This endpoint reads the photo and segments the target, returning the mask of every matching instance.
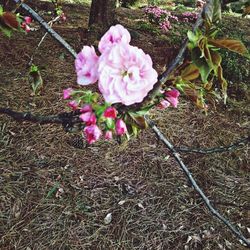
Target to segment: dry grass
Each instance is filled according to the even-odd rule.
[[[35,124],[17,123],[5,116],[0,117],[0,249],[7,249],[165,249],[244,249],[230,232],[210,214],[164,146],[158,141],[150,130],[143,131],[137,138],[123,144],[101,142],[79,150],[71,146],[72,139],[75,135],[67,134],[59,127],[55,125],[40,126]],[[30,95],[31,91],[27,81],[26,66],[33,49],[42,37],[42,31],[37,31],[26,36],[17,33],[10,40],[0,37],[1,84],[0,89],[0,105],[22,111],[26,110],[44,114],[52,114],[62,111],[65,105],[61,99],[62,89],[75,83],[75,77],[72,58],[65,53],[65,59],[59,59],[61,54],[66,52],[48,37],[35,58],[35,62],[41,69],[45,84],[44,88],[40,96],[34,97]],[[209,155],[183,155],[184,161],[190,168],[195,178],[216,207],[241,229],[246,237],[250,237],[246,227],[250,228],[250,186],[248,146],[234,152]],[[235,101],[226,109],[211,110],[207,117],[182,97],[179,109],[168,109],[164,111],[155,111],[153,117],[167,137],[178,146],[206,147],[229,144],[247,134],[249,130],[248,112],[249,102],[242,98],[240,108]],[[71,7],[65,11],[70,16],[67,25],[54,27],[78,50],[86,38],[79,36],[78,27],[82,24],[76,17],[83,13],[88,14],[86,7]],[[164,46],[155,48],[155,44],[147,46],[144,36],[151,36],[143,33],[135,42],[153,56],[159,70],[164,66],[163,56],[166,51]],[[104,219],[108,213],[112,213],[112,222],[106,226]],[[150,38],[153,44],[154,37]]]

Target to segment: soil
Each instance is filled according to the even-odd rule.
[[[0,249],[153,249],[214,249],[246,249],[236,237],[220,222],[212,216],[190,184],[170,153],[149,128],[126,143],[109,142],[101,141],[87,147],[79,134],[66,133],[59,125],[41,125],[25,122],[19,123],[4,115],[0,116]],[[34,63],[39,66],[45,84],[39,96],[33,96],[28,78],[28,63],[35,48],[45,32],[39,29],[26,35],[17,32],[9,39],[0,35],[0,107],[8,107],[17,111],[27,111],[37,114],[56,114],[66,110],[66,104],[62,99],[62,90],[75,85],[74,59],[50,37],[46,38],[34,57]],[[184,146],[204,148],[228,145],[248,135],[249,131],[249,93],[246,83],[233,83],[229,90],[229,101],[227,105],[217,104],[216,109],[210,106],[207,116],[182,95],[178,109],[154,110],[151,117],[169,140],[176,146]],[[233,151],[203,155],[187,153],[180,154],[200,186],[216,208],[235,225],[246,237],[250,239],[250,202],[249,145],[244,145]],[[136,21],[144,19],[142,10],[133,10],[121,8],[117,10],[117,20],[132,31],[132,43],[151,55],[156,69],[160,74],[178,52],[178,47],[148,31],[137,29]],[[60,34],[78,51],[87,43],[87,22],[89,10],[89,5],[64,5],[63,9],[68,17],[67,23],[56,24],[52,27]],[[48,21],[49,17],[44,10],[52,8],[47,2],[32,4]],[[241,24],[243,28],[249,26],[249,19],[242,19]],[[111,222],[107,223],[105,218],[109,213],[113,214]]]

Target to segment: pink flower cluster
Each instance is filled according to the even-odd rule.
[[[101,130],[97,124],[97,118],[94,111],[91,106],[91,105],[87,104],[80,110],[82,113],[80,116],[80,118],[85,124],[86,125],[83,131],[85,137],[88,143],[91,144],[95,142],[100,139],[103,134],[102,130]],[[115,129],[116,135],[122,136],[123,135],[127,132],[127,128],[126,125],[122,119],[117,119],[115,123]],[[114,107],[109,107],[103,112],[103,117],[107,119],[114,119],[114,121],[117,117],[117,112]],[[109,129],[105,131],[104,137],[107,141],[113,138],[113,130]]]
[[[169,31],[172,27],[170,21],[170,20],[174,21],[178,21],[178,17],[171,14],[171,12],[167,11],[156,6],[149,6],[144,9],[144,11],[148,16],[151,22],[153,22],[157,24],[159,24],[160,28],[165,32]]]
[[[177,21],[184,22],[195,22],[198,17],[198,14],[195,12],[185,12],[177,16],[172,14],[171,12],[167,11],[156,6],[151,6],[144,8],[144,12],[147,14],[150,21],[151,22],[155,22],[153,23],[159,24],[160,28],[165,32],[167,32],[172,28],[171,23],[172,22],[179,22]],[[203,2],[203,0],[198,0],[201,2]]]
[[[194,12],[190,12],[188,11],[183,13],[179,16],[179,20],[183,22],[194,22],[196,21],[198,17],[198,13]]]
[[[116,103],[121,103],[125,105],[129,105],[141,102],[157,81],[157,72],[152,68],[153,64],[150,56],[146,54],[140,49],[129,44],[131,38],[129,32],[120,24],[111,27],[100,40],[98,48],[101,55],[98,57],[93,47],[85,46],[82,51],[78,54],[75,63],[78,84],[83,85],[93,84],[98,80],[98,87],[106,102],[111,104]]]
[[[164,21],[159,24],[161,29],[166,32],[168,32],[172,27],[170,21],[167,19],[164,20]]]
[[[81,107],[79,107],[79,105],[77,101],[73,100],[68,103],[68,106],[72,108],[72,110],[80,110],[80,114],[79,116],[80,120],[84,123],[85,127],[84,128],[83,133],[88,143],[91,144],[95,142],[100,139],[103,134],[102,130],[100,128],[97,123],[98,123],[98,118],[91,104],[86,104]],[[114,107],[110,106],[111,107],[107,107],[101,116],[101,120],[105,120],[109,119],[113,121],[114,123],[114,129],[111,128],[105,130],[104,137],[107,141],[113,138],[113,134],[115,129],[115,135],[121,136],[127,133],[127,128],[125,123],[122,119],[118,119],[117,116],[118,112],[117,111]],[[74,91],[72,88],[68,88],[63,90],[63,98],[65,99],[69,99],[74,96]]]
[[[21,28],[27,32],[31,32],[29,31],[31,30],[29,25],[32,21],[31,17],[27,16],[23,18],[25,19],[24,20],[21,24]]]
[[[179,99],[180,93],[177,89],[171,89],[173,90],[168,90],[163,93],[164,97],[164,99],[160,102],[158,106],[160,109],[164,109],[170,106],[175,107],[173,108],[177,108],[177,106],[179,102],[178,97]]]
[[[151,15],[155,18],[161,18],[163,15],[164,17],[170,15],[170,12],[167,11],[160,8],[161,7],[153,6],[149,6],[145,8],[144,7],[144,12],[149,15]]]

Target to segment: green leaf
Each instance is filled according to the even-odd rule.
[[[135,136],[137,136],[139,131],[138,127],[134,125],[130,126],[132,127],[132,131]]]
[[[106,122],[105,120],[108,131],[109,130],[114,130],[115,128],[115,123],[114,119],[110,118],[106,118]]]
[[[55,185],[51,188],[46,197],[46,199],[49,198],[51,198],[52,195],[55,194],[59,186],[59,183],[55,183]]]
[[[33,93],[33,95],[35,95],[39,94],[39,93],[43,86],[43,80],[39,70],[38,71],[38,67],[36,65],[32,70],[32,65],[29,73],[29,80],[30,80]]]
[[[1,4],[0,7],[0,16],[2,16],[4,11],[3,12],[3,8]]]
[[[13,30],[5,26],[2,26],[0,23],[0,29],[2,33],[8,37],[11,37],[12,31]]]
[[[92,104],[94,111],[95,109],[95,113],[99,119],[100,116],[101,117],[104,112],[106,108],[106,106],[104,105],[94,104],[93,106]]]
[[[200,30],[198,30],[194,32],[190,31],[187,32],[187,35],[190,42],[189,41],[188,48],[191,49],[192,49],[196,47],[199,39],[200,39],[202,34]]]
[[[229,50],[240,54],[245,56],[249,56],[248,50],[247,49],[242,42],[238,40],[224,39],[209,39],[208,42],[212,45],[219,48],[225,48]]]
[[[221,18],[221,5],[220,0],[211,0],[208,2],[210,3],[206,5],[204,12],[205,17],[205,21],[210,25],[214,24],[218,24],[220,22]]]
[[[200,48],[196,48],[191,51],[191,56],[192,60],[197,67],[198,67],[201,77],[203,83],[207,83],[207,79],[209,75],[212,70],[212,69],[208,64],[205,58],[201,58],[201,53],[199,49]]]

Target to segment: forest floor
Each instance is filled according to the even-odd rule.
[[[38,125],[25,122],[19,123],[4,115],[0,115],[0,249],[40,249],[150,249],[155,250],[192,249],[245,249],[236,237],[220,222],[212,216],[190,184],[169,152],[150,129],[143,131],[138,137],[120,145],[115,142],[101,141],[87,147],[77,147],[76,143],[80,135],[66,133],[59,125]],[[75,85],[76,81],[73,58],[51,38],[47,37],[37,52],[33,62],[39,66],[44,82],[44,87],[39,96],[33,96],[28,78],[28,63],[33,50],[37,45],[44,33],[41,29],[27,34],[16,33],[9,39],[0,35],[0,106],[19,111],[28,111],[38,114],[56,114],[65,110],[66,104],[62,99],[62,89]],[[207,116],[184,97],[181,97],[179,107],[152,111],[152,118],[174,145],[206,148],[227,145],[247,136],[249,132],[249,90],[246,83],[249,76],[246,58],[226,56],[229,69],[224,70],[230,83],[228,104],[224,106],[219,103],[216,108],[210,106]],[[196,154],[181,154],[184,161],[190,169],[195,179],[217,209],[242,231],[246,238],[250,238],[250,183],[249,146],[245,145],[232,152],[217,153],[204,155]],[[163,36],[146,22],[142,10],[121,9],[117,11],[119,22],[130,29],[132,36],[132,43],[140,47],[153,58],[155,68],[161,73],[174,56],[185,33],[181,24],[179,30]],[[53,25],[55,29],[78,51],[86,44],[86,33],[89,5],[65,5],[64,10],[68,18],[66,23]],[[226,16],[222,29],[226,34],[239,35],[250,46],[250,27],[249,20]],[[37,3],[34,7],[38,9],[50,9],[48,3]],[[106,225],[104,219],[108,213],[112,213],[112,221]],[[45,12],[38,12],[49,20]],[[238,70],[242,77],[238,79]]]

